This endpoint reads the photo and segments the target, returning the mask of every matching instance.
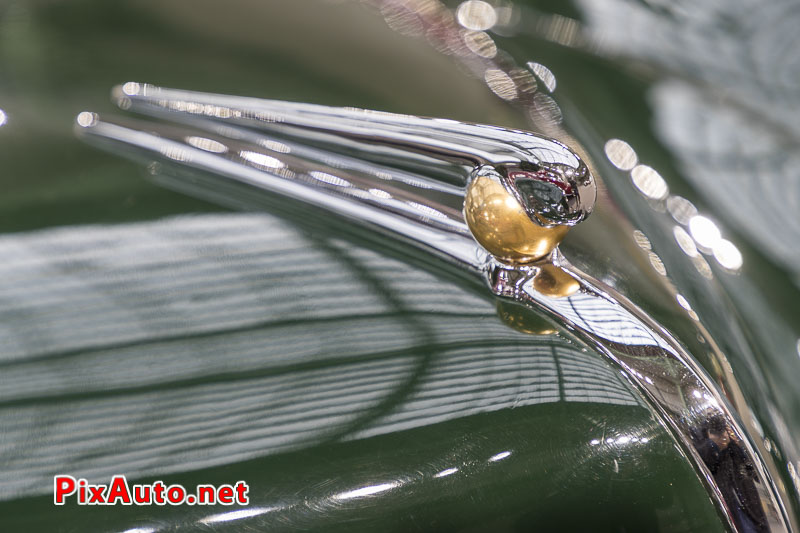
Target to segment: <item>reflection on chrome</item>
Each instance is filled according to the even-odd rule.
[[[196,148],[206,151],[216,153],[224,153],[227,151],[227,147],[223,144],[217,141],[203,137],[197,136],[189,136],[185,139],[187,143]]]
[[[367,497],[385,492],[395,488],[402,484],[399,482],[389,482],[380,484],[367,486],[357,489],[336,494],[331,497],[335,500],[347,500]]]
[[[282,507],[256,507],[254,508],[249,508],[236,510],[212,515],[198,520],[198,523],[205,524],[209,524],[234,521],[261,515],[277,510],[282,509]]]
[[[185,189],[202,172],[221,199],[223,185],[241,183],[255,188],[255,198],[274,196],[324,208],[413,242],[436,255],[488,275],[493,292],[549,313],[569,330],[612,360],[658,411],[684,447],[721,506],[733,505],[711,474],[701,452],[705,420],[716,414],[742,444],[744,453],[755,466],[763,498],[772,512],[780,509],[770,477],[713,383],[677,342],[627,300],[571,267],[556,250],[546,264],[511,268],[492,259],[474,241],[461,212],[466,186],[476,168],[492,167],[500,184],[526,208],[525,215],[539,225],[577,223],[590,213],[594,202],[594,183],[581,161],[560,143],[522,132],[494,127],[352,109],[343,109],[170,90],[140,85],[133,95],[118,90],[120,106],[173,119],[179,127],[146,126],[91,120],[78,131],[99,144],[112,145],[126,154],[166,164],[177,161],[165,154],[186,152],[186,158],[172,168]],[[656,171],[639,165],[631,175],[638,188],[651,199],[664,200],[668,193]],[[363,438],[391,427],[397,429],[420,424],[412,412],[388,414],[381,428],[367,427],[349,438]],[[213,139],[231,148],[224,156],[197,149],[184,140],[191,135]],[[337,499],[361,498],[394,488],[400,482],[372,485],[337,494]],[[559,192],[558,201],[541,204],[546,195],[537,195],[536,189],[555,182],[548,192]],[[515,187],[518,174],[531,175],[533,193]],[[519,96],[526,85],[500,69],[498,79],[510,81]],[[417,398],[412,405],[429,410],[433,398]],[[544,290],[543,277],[553,285],[569,285],[569,290]],[[658,256],[650,255],[654,269],[666,273]],[[288,147],[288,151],[269,149],[269,141]],[[488,460],[493,463],[511,455],[503,451]],[[443,418],[455,406],[437,407]],[[691,395],[692,390],[702,390],[701,399]]]
[[[275,169],[287,166],[282,161],[276,158],[260,153],[247,150],[239,151],[239,156],[257,166]]]
[[[138,528],[127,529],[123,531],[119,532],[122,533],[154,533],[158,530],[156,528],[148,527],[136,527]]]
[[[616,438],[610,437],[605,439],[605,443],[611,445],[611,444],[624,445],[634,443],[640,443],[645,444],[649,442],[649,438],[629,435],[623,435]],[[600,439],[593,439],[590,441],[590,445],[595,446],[601,444],[602,440]]]
[[[5,111],[1,109],[0,110],[0,127],[4,126],[7,122],[7,115]]]
[[[551,314],[570,331],[608,356],[640,389],[672,429],[722,509],[743,509],[755,516],[768,514],[782,529],[786,529],[781,501],[777,496],[778,489],[769,475],[762,458],[756,451],[730,410],[716,386],[695,360],[671,337],[653,321],[620,295],[571,267],[556,251],[552,261],[580,284],[580,291],[567,296],[551,297],[536,290],[535,281],[539,269],[546,266],[509,267],[496,261],[489,269],[489,283],[495,293],[541,309]],[[743,504],[736,498],[732,488],[725,479],[715,477],[716,468],[707,453],[710,432],[716,431],[720,428],[734,440],[749,468],[753,469],[754,488],[760,496],[757,500]],[[606,444],[626,444],[633,441],[631,436],[606,437]],[[733,515],[728,514],[731,525],[735,527]],[[717,425],[710,428],[711,420]]]
[[[512,455],[510,451],[504,451],[491,456],[488,460],[488,462],[496,462],[507,458]]]
[[[94,126],[96,123],[98,118],[96,114],[91,112],[84,111],[78,114],[76,118],[76,123],[80,126],[85,128]]]
[[[275,197],[290,197],[378,227],[404,237],[455,262],[480,270],[486,255],[476,247],[462,214],[464,192],[477,170],[492,170],[499,183],[523,206],[525,215],[538,226],[574,225],[591,214],[597,191],[592,177],[580,159],[562,144],[530,133],[490,126],[348,108],[338,108],[165,89],[138,83],[127,83],[113,92],[121,107],[173,120],[173,126],[120,120],[116,123],[100,121],[95,114],[80,114],[77,131],[85,138],[122,151],[129,156],[162,164],[151,167],[159,179],[185,191],[198,186],[187,174],[202,172],[209,183],[196,193],[207,198],[210,186],[221,192],[235,182]],[[515,73],[516,81],[501,70],[488,71],[499,94],[535,89],[535,81],[527,70]]]

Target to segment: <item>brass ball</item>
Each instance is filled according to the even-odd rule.
[[[569,230],[568,226],[543,227],[532,221],[517,200],[500,183],[486,176],[478,176],[470,184],[467,191],[464,206],[464,214],[469,228],[476,240],[489,252],[502,261],[511,264],[524,264],[533,262],[547,256],[558,244]]]

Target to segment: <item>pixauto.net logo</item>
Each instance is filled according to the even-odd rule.
[[[232,485],[224,484],[218,486],[201,484],[196,486],[193,492],[178,484],[166,485],[161,480],[150,484],[135,484],[131,486],[124,475],[114,475],[109,484],[91,484],[84,478],[77,479],[68,475],[55,475],[54,480],[54,505],[64,505],[72,497],[78,505],[230,505],[248,505],[249,501],[248,495],[249,487],[245,481],[238,481]]]

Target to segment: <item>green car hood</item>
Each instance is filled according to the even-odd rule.
[[[492,39],[503,61],[546,65],[558,84],[531,109],[517,106],[498,79],[481,75],[393,3],[285,2],[13,2],[0,7],[0,165],[4,194],[0,200],[0,366],[0,420],[3,466],[0,476],[0,521],[8,531],[383,530],[726,530],[725,520],[676,439],[636,388],[609,360],[537,313],[501,302],[456,271],[432,271],[424,258],[397,256],[363,235],[332,232],[323,216],[290,223],[266,213],[232,211],[161,188],[146,179],[140,166],[84,145],[72,133],[74,117],[86,108],[114,113],[108,88],[131,79],[202,91],[368,108],[541,130],[576,144],[604,182],[592,220],[574,229],[561,247],[575,265],[623,293],[675,335],[715,381],[736,386],[727,392],[759,449],[772,463],[790,515],[796,513],[800,399],[799,319],[796,221],[774,208],[774,196],[753,194],[746,164],[792,145],[794,136],[757,86],[719,96],[731,72],[707,67],[713,60],[687,55],[669,37],[716,29],[725,43],[737,36],[710,13],[698,18],[618,2],[497,4],[502,17]],[[133,481],[193,484],[249,482],[248,507],[54,507],[53,476],[59,473],[103,483],[118,473]],[[652,198],[603,149],[610,138],[627,140],[640,161],[657,170],[670,190],[710,217],[742,254],[742,265],[683,249],[675,238],[680,216]],[[713,132],[726,129],[739,135],[722,155]],[[797,179],[786,174],[786,198],[797,203]],[[651,39],[627,27],[657,29],[660,40]],[[692,127],[685,110],[708,115]],[[755,135],[761,151],[748,151]]]

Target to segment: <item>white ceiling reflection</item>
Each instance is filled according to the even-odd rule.
[[[252,508],[241,509],[215,514],[198,520],[199,523],[205,524],[209,524],[234,521],[253,517],[265,514],[275,510],[281,509],[281,507],[256,507]]]
[[[362,498],[385,492],[400,486],[400,482],[390,482],[388,483],[384,483],[373,485],[371,485],[348,491],[333,495],[332,498],[335,500],[345,500]]]
[[[433,476],[435,478],[440,478],[449,476],[454,474],[458,472],[459,470],[458,468],[454,467],[440,471]]]
[[[132,479],[156,473],[182,472],[299,449],[334,431],[348,441],[433,424],[481,413],[554,402],[578,402],[638,406],[644,403],[609,364],[557,337],[532,337],[511,330],[498,319],[494,303],[407,264],[343,242],[331,242],[332,254],[296,229],[264,214],[230,214],[175,217],[153,222],[71,227],[0,236],[0,300],[5,318],[0,323],[0,400],[14,405],[0,411],[4,442],[26,442],[25,450],[6,454],[0,477],[0,499],[44,491],[55,467],[103,480],[123,469]],[[405,385],[420,367],[419,345],[440,345],[411,390],[382,415],[365,425],[358,420]],[[373,275],[383,291],[377,291],[354,273],[352,264]],[[402,317],[418,313],[430,318],[423,327]],[[196,438],[180,438],[191,429]]]
[[[512,455],[510,451],[503,451],[492,456],[487,460],[490,462],[497,462],[507,458]]]

